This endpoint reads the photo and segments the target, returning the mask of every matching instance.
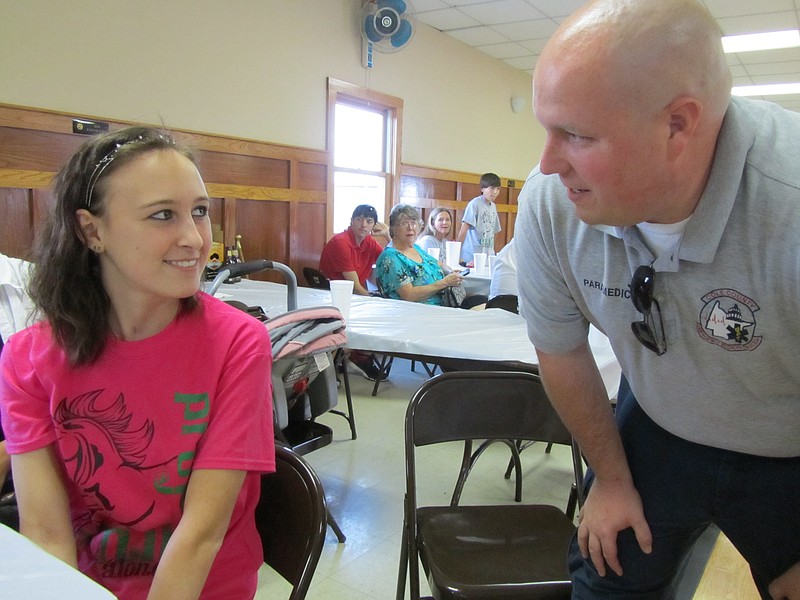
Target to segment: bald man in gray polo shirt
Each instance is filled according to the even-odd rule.
[[[689,547],[710,523],[718,524],[748,561],[764,598],[800,598],[800,370],[798,363],[800,272],[800,141],[800,116],[768,103],[730,97],[731,78],[721,47],[719,29],[704,7],[693,0],[598,0],[583,7],[560,27],[543,50],[534,75],[534,109],[548,136],[542,157],[523,188],[515,233],[521,304],[549,397],[581,445],[593,473],[570,558],[575,598],[660,598]],[[609,337],[623,370],[616,421],[586,341],[590,322]]]

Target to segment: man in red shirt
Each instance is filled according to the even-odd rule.
[[[369,205],[364,204],[356,207],[351,218],[351,223],[347,230],[332,237],[325,245],[321,253],[319,269],[330,280],[353,280],[353,293],[363,295],[371,295],[367,288],[367,280],[372,278],[374,265],[377,259],[390,239],[388,226],[379,222],[376,209]],[[370,353],[352,351],[349,356],[350,360],[366,378],[373,381],[387,378],[377,364],[374,356]],[[375,237],[381,238],[381,244],[376,241]]]
[[[350,280],[354,282],[354,294],[369,295],[366,281],[371,279],[375,262],[389,240],[389,230],[385,224],[378,222],[376,209],[369,205],[360,205],[355,208],[348,229],[341,233],[334,235],[325,245],[321,253],[319,269],[325,276],[332,280]],[[381,238],[381,243],[375,240],[376,236]]]

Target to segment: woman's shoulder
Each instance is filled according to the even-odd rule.
[[[216,338],[231,334],[235,337],[245,335],[268,339],[268,333],[263,323],[244,311],[217,298],[202,292],[198,296],[199,301],[198,316],[203,322],[203,326],[215,334]]]
[[[49,324],[46,320],[41,320],[11,335],[8,339],[4,341],[4,352],[13,347],[18,349],[23,348],[31,349],[39,347],[48,347],[54,344],[52,330]]]
[[[420,255],[424,262],[430,259],[435,262],[439,262],[428,252],[429,246],[424,246],[418,242],[414,244],[414,247]],[[437,243],[434,237],[435,244],[429,247],[435,248],[439,248],[438,241]]]
[[[65,351],[54,339],[50,325],[47,321],[39,321],[28,327],[15,333],[5,340],[2,355],[2,362],[13,361],[18,369],[26,370],[28,369],[35,370],[37,365],[51,365],[60,364],[64,365],[68,363]]]
[[[422,236],[417,239],[416,244],[425,250],[439,247],[439,242],[433,235],[427,234]]]
[[[383,259],[394,260],[403,255],[393,246],[388,246],[383,249],[378,259],[379,261]]]
[[[421,259],[420,264],[424,265],[429,268],[439,269],[439,261],[430,254],[427,250],[422,248],[415,244],[415,248],[419,254]]]

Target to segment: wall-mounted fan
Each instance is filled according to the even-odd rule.
[[[413,9],[407,0],[366,0],[363,6],[361,14],[361,27],[364,66],[370,69],[373,65],[373,50],[386,53],[396,52],[408,44],[414,34],[415,26],[413,16]]]

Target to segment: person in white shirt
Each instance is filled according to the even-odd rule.
[[[519,295],[517,279],[517,264],[513,237],[507,245],[503,247],[494,260],[491,275],[489,294],[489,300],[500,295]]]
[[[32,323],[33,303],[27,293],[26,289],[31,263],[21,259],[0,254],[0,345],[13,334]],[[9,476],[11,468],[11,461],[6,449],[6,444],[0,422],[0,496],[4,496],[13,489]],[[9,506],[0,507],[0,522],[18,529],[18,518],[15,507]]]
[[[27,293],[26,288],[31,263],[21,259],[0,254],[0,338],[5,341],[14,333],[30,325],[33,303]]]

